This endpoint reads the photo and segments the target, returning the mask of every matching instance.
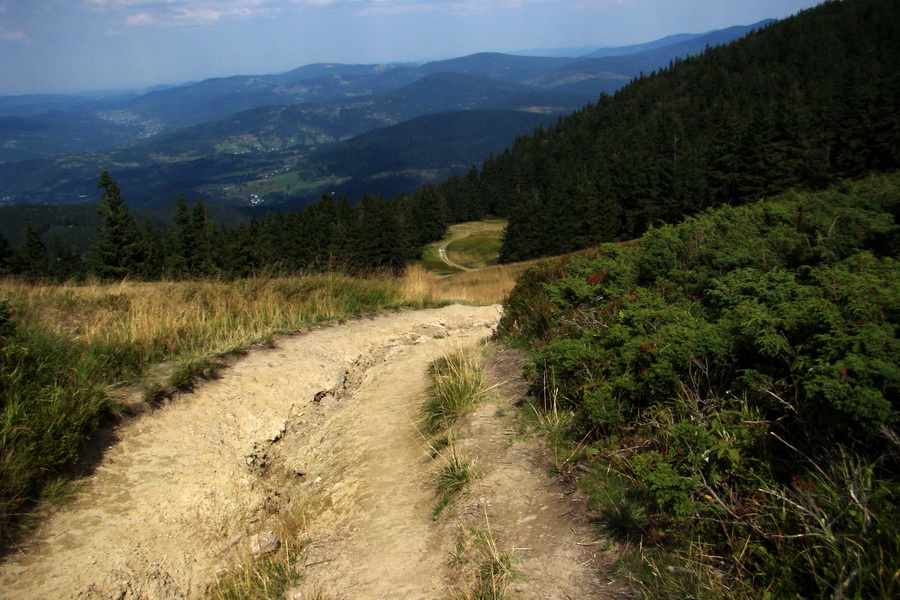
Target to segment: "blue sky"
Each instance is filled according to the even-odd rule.
[[[821,0],[193,0],[0,0],[0,95],[116,89],[178,83],[218,76],[276,73],[314,62],[370,63],[440,59],[480,52],[580,46],[614,46],[645,42],[676,33],[699,33],[730,26],[751,24],[766,18],[784,18]]]

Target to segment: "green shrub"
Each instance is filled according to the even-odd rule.
[[[706,211],[678,225],[650,229],[637,245],[601,247],[594,257],[574,258],[532,270],[510,295],[499,331],[508,338],[530,342],[536,357],[536,388],[541,394],[557,393],[560,405],[573,412],[576,439],[593,440],[596,453],[635,490],[628,496],[589,489],[596,499],[601,530],[623,539],[667,542],[674,556],[700,556],[703,563],[686,581],[705,582],[713,569],[739,590],[750,584],[777,597],[824,597],[837,588],[848,598],[896,596],[897,529],[887,516],[900,497],[900,467],[894,442],[900,394],[900,266],[895,258],[900,238],[893,216],[900,213],[900,174],[848,183],[820,193],[792,193],[753,205]]]

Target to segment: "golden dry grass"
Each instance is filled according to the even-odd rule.
[[[461,272],[442,277],[426,270],[422,266],[414,265],[409,267],[400,281],[404,296],[408,301],[424,297],[436,303],[455,302],[479,305],[499,303],[503,302],[515,285],[517,278],[529,267],[540,262],[535,260],[490,267],[476,271]]]
[[[20,320],[35,328],[89,344],[128,345],[148,358],[197,353],[206,355],[225,354],[283,333],[291,332],[313,323],[350,317],[369,310],[401,306],[410,294],[402,294],[396,282],[388,278],[361,279],[330,274],[298,278],[271,278],[242,280],[231,282],[127,282],[98,285],[31,285],[8,280],[0,281],[0,297],[8,300]]]

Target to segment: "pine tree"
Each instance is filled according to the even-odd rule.
[[[188,206],[183,196],[179,195],[176,204],[176,211],[175,220],[178,230],[175,236],[175,255],[172,259],[173,268],[177,276],[190,276],[193,272],[197,254],[196,238]]]
[[[16,272],[28,278],[39,278],[49,276],[49,263],[47,255],[47,248],[42,240],[29,221],[26,220],[24,228],[24,240],[23,244],[19,249],[15,257]]]
[[[120,279],[139,274],[146,259],[146,249],[135,220],[128,208],[117,184],[107,171],[102,171],[97,187],[103,190],[101,197],[100,215],[103,219],[103,224],[98,230],[92,249],[92,264],[94,272],[102,279]]]
[[[10,264],[13,254],[12,249],[7,238],[0,232],[0,277],[9,274],[11,266]]]
[[[213,230],[211,221],[204,203],[198,198],[194,203],[191,219],[192,230],[195,237],[196,251],[194,267],[194,273],[202,276],[211,275],[216,271],[216,267],[212,242]]]

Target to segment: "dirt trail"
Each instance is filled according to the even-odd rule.
[[[170,599],[206,597],[216,577],[235,552],[245,552],[252,534],[272,528],[289,509],[305,508],[309,522],[304,535],[315,542],[303,557],[304,581],[291,597],[306,598],[311,589],[349,599],[407,598],[424,599],[449,597],[447,559],[453,543],[448,526],[432,520],[431,460],[412,420],[427,387],[427,362],[456,345],[473,344],[488,335],[499,317],[499,308],[452,306],[440,309],[394,313],[333,326],[279,340],[276,348],[253,352],[216,380],[121,428],[119,439],[73,502],[46,519],[29,544],[0,564],[0,598]],[[516,509],[511,531],[537,518],[527,514],[544,511],[564,496],[552,490],[542,497],[527,472],[506,473],[500,468],[484,485],[501,487],[512,477],[530,481],[523,499],[532,507]],[[570,555],[556,573],[535,572],[540,578],[585,580],[596,590],[594,562],[569,538],[561,551]],[[534,553],[558,553],[550,531],[539,531],[543,546]],[[567,597],[542,592],[543,588],[524,583],[525,597]],[[574,535],[584,541],[586,532],[576,526]]]
[[[438,249],[439,258],[448,266],[462,271],[474,271],[475,269],[462,265],[450,259],[447,253],[447,250],[450,243],[469,237],[469,233],[465,235],[448,240],[441,245]]]

